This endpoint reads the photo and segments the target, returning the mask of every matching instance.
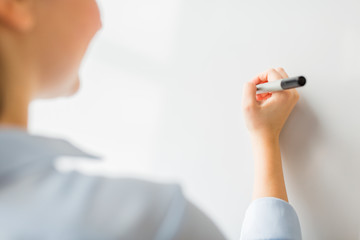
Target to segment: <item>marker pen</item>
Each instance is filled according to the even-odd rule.
[[[256,95],[257,94],[272,92],[281,91],[289,89],[301,87],[305,85],[306,83],[306,78],[303,76],[299,76],[290,78],[286,79],[283,79],[275,81],[265,83],[256,85],[257,89]]]

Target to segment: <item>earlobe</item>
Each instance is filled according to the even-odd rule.
[[[0,0],[0,24],[7,28],[14,29],[12,30],[23,32],[29,31],[33,28],[34,24],[33,0]]]

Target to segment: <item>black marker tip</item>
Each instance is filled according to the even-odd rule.
[[[304,86],[306,83],[306,78],[304,76],[300,76],[298,80],[298,84],[301,86]]]

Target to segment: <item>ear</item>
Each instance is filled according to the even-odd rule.
[[[0,0],[0,24],[7,28],[14,29],[12,30],[23,32],[28,31],[33,28],[34,22],[34,0]]]

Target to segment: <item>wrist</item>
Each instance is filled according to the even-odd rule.
[[[273,132],[269,131],[264,131],[260,132],[253,132],[250,134],[253,141],[259,141],[259,140],[263,141],[278,142],[279,140],[280,133]]]

